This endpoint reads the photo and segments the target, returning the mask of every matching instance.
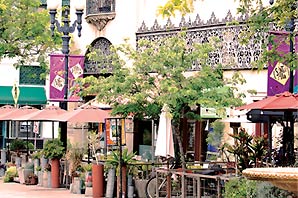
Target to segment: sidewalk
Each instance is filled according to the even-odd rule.
[[[70,190],[63,188],[51,189],[53,188],[46,188],[35,185],[26,185],[12,182],[10,183],[3,183],[3,180],[0,180],[0,193],[1,193],[0,197],[3,198],[85,198],[85,195],[79,194],[74,194],[70,193]]]

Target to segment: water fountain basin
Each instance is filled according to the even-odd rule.
[[[290,167],[273,167],[271,168],[250,168],[243,170],[242,174],[247,178],[253,180],[267,181],[271,183],[275,186],[281,189],[287,190],[296,194],[298,194],[298,168]]]

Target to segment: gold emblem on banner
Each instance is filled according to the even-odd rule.
[[[289,78],[290,74],[290,68],[287,66],[281,63],[277,63],[270,75],[270,77],[277,81],[278,82],[283,85],[285,85]]]

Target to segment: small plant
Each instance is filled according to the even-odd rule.
[[[78,146],[80,145],[77,144],[73,144],[75,145],[69,145],[69,147],[68,151],[66,155],[66,157],[70,162],[71,167],[70,169],[72,174],[77,171],[83,172],[82,171],[82,169],[81,164],[84,153],[84,149]]]
[[[34,159],[40,159],[42,156],[42,151],[35,151],[35,152],[31,154],[31,158]]]
[[[86,164],[82,164],[82,168],[84,169],[84,172],[91,172],[92,170],[92,164],[88,164],[84,163]]]
[[[127,148],[125,148],[122,152],[122,166],[128,166],[128,173],[133,173],[134,170],[133,165],[129,166],[129,164],[135,161],[133,158],[135,155],[135,153],[131,152],[129,153]],[[119,151],[112,151],[110,156],[108,157],[106,161],[106,165],[109,167],[112,167],[118,169],[119,167],[120,158]]]
[[[45,157],[45,158],[52,159],[60,159],[62,158],[64,154],[64,150],[63,143],[58,139],[51,139],[46,141],[42,152]]]
[[[10,149],[11,151],[15,151],[18,157],[20,156],[20,151],[26,149],[26,144],[24,140],[16,138],[17,139],[12,140],[10,144]]]
[[[42,169],[42,167],[40,166],[36,166],[35,170],[37,171],[41,171]]]
[[[225,188],[224,197],[233,198],[255,198],[256,196],[256,187],[257,187],[256,183],[257,183],[256,181],[248,180],[245,178],[233,178],[226,182],[225,184]]]
[[[99,164],[99,155],[97,155],[98,148],[99,150],[100,148],[100,142],[99,144],[100,140],[99,135],[94,131],[90,131],[88,134],[87,138],[88,140],[89,147],[92,153],[93,157],[95,157],[96,164]]]
[[[2,181],[7,182],[12,182],[15,176],[16,177],[18,176],[16,166],[12,166],[8,168],[7,169],[5,173],[4,178],[4,180]]]
[[[264,159],[267,150],[266,143],[265,139],[260,137],[256,137],[248,134],[245,130],[244,128],[240,128],[240,130],[238,134],[230,134],[231,137],[235,139],[235,144],[233,145],[225,144],[224,146],[226,150],[230,153],[234,154],[234,156],[238,159],[239,169],[242,170],[253,167],[258,167],[263,164],[262,163],[262,159]]]

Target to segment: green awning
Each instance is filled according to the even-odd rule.
[[[47,103],[47,99],[45,91],[46,90],[42,87],[31,87],[19,86],[19,96],[18,101],[17,103],[21,105],[40,105],[45,104]],[[13,105],[14,104],[14,100],[12,94],[12,90],[13,86],[0,86],[0,104],[9,104]]]

